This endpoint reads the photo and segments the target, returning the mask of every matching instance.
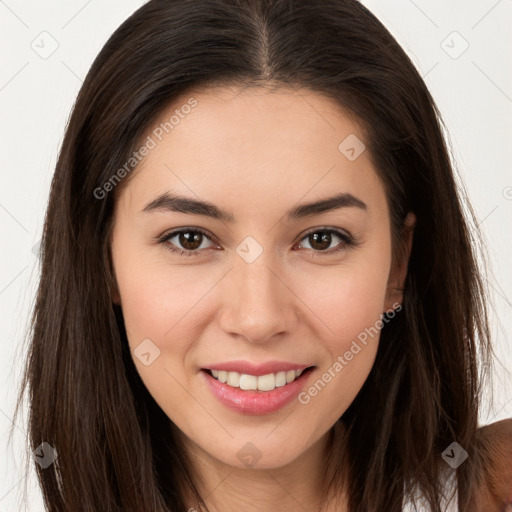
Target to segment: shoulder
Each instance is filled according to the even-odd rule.
[[[484,483],[478,491],[478,501],[479,505],[478,510],[493,511],[501,512],[507,504],[512,504],[512,418],[493,423],[479,428],[477,432],[477,436],[483,449],[486,479]]]

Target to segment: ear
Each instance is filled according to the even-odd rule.
[[[405,219],[402,227],[401,238],[397,252],[393,260],[392,266],[388,280],[385,304],[385,311],[391,311],[397,308],[397,305],[402,303],[403,299],[403,292],[412,245],[414,230],[416,222],[416,217],[413,212],[409,212]]]
[[[113,303],[120,306],[121,304],[121,300],[117,284],[117,283],[114,276],[113,278],[109,273],[109,287],[110,291],[111,299]]]
[[[108,285],[109,290],[111,299],[113,303],[120,306],[121,304],[121,300],[116,278],[115,277],[111,246],[111,239],[109,241],[106,252],[106,256],[105,260]]]

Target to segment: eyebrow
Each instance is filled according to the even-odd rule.
[[[211,203],[194,199],[189,197],[172,194],[167,192],[162,194],[147,204],[140,212],[167,211],[206,216],[218,220],[225,221],[230,223],[234,222],[234,218],[233,214],[218,207]],[[296,220],[307,217],[342,208],[355,207],[367,211],[367,205],[360,199],[349,193],[340,193],[333,196],[323,199],[299,205],[286,212],[285,216],[289,221]]]

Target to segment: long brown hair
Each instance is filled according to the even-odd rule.
[[[476,436],[482,380],[490,372],[492,357],[486,307],[486,292],[477,262],[473,237],[478,233],[471,208],[464,214],[465,195],[456,183],[440,114],[418,71],[387,29],[357,0],[151,0],[126,20],[109,39],[94,62],[82,86],[68,124],[52,182],[41,247],[41,278],[30,328],[30,346],[16,413],[26,392],[30,403],[29,443],[32,450],[46,441],[59,455],[48,469],[35,464],[48,512],[186,511],[185,491],[191,491],[200,507],[205,505],[196,489],[196,475],[180,440],[180,432],[154,401],[137,373],[129,351],[121,310],[111,300],[112,273],[109,243],[115,194],[107,193],[99,198],[98,188],[110,180],[137,149],[136,143],[174,98],[192,89],[216,85],[307,88],[333,99],[363,124],[368,152],[385,187],[390,207],[394,257],[400,258],[403,219],[410,210],[417,218],[401,310],[382,330],[376,361],[362,389],[339,421],[345,426],[344,436],[333,435],[326,467],[330,489],[340,487],[343,461],[349,464],[348,486],[351,512],[399,511],[408,485],[418,485],[434,511],[439,512],[441,453],[455,441],[471,455],[457,470],[461,510],[469,508],[472,490],[481,479],[482,456]],[[120,188],[134,175],[126,172]]]

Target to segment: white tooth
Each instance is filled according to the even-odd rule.
[[[275,379],[275,386],[277,387],[281,387],[285,385],[286,385],[286,372],[284,371],[279,371],[281,372],[277,372]]]
[[[289,383],[293,382],[295,379],[295,370],[291,370],[286,373],[286,382]]]
[[[241,374],[239,380],[239,385],[240,389],[247,390],[254,390],[258,389],[258,377],[250,375],[245,374]]]
[[[239,387],[240,383],[240,374],[237,372],[226,372],[228,373],[227,380],[227,384],[234,387]]]
[[[274,374],[267,374],[259,377],[247,374],[241,374],[237,372],[231,372],[219,370],[211,370],[213,376],[222,383],[226,383],[231,386],[245,390],[250,390],[271,391],[277,387],[281,387],[292,382],[302,374],[304,370],[299,370],[281,371]]]
[[[268,375],[259,376],[257,379],[257,389],[261,391],[270,391],[274,389],[275,387],[275,375],[273,374],[266,374]]]

